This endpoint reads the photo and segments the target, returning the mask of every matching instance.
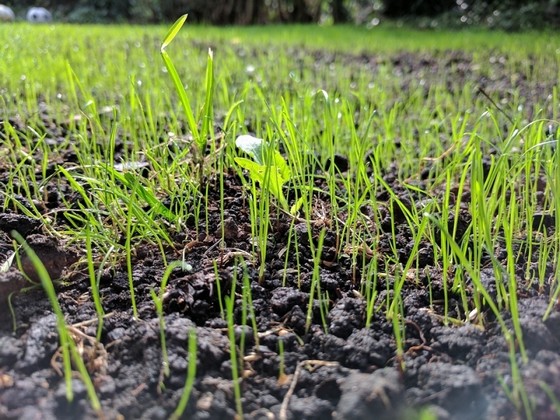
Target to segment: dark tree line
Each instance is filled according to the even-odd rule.
[[[21,0],[5,2],[15,9],[22,10],[30,6],[44,6],[53,11],[56,19],[77,22],[127,22],[146,23],[169,22],[175,20],[180,14],[188,12],[190,21],[222,25],[238,24],[243,25],[275,23],[314,23],[324,19],[337,23],[355,22],[360,23],[366,22],[375,17],[385,17],[393,19],[410,18],[435,18],[450,22],[465,22],[484,25],[495,20],[492,16],[500,16],[501,27],[538,27],[547,22],[553,26],[560,20],[560,0],[420,0],[90,0]]]
[[[348,0],[93,0],[89,1],[83,0],[24,0],[5,3],[15,9],[21,9],[32,6],[45,6],[64,20],[89,21],[112,21],[151,22],[172,21],[183,13],[188,12],[190,21],[210,23],[219,25],[232,24],[239,24],[243,25],[271,23],[311,23],[318,22],[322,16],[332,8],[333,19],[339,22],[351,20],[347,8]]]

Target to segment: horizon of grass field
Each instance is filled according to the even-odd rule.
[[[394,329],[398,361],[402,362],[405,318],[401,286],[417,279],[421,270],[419,244],[429,243],[434,250],[434,264],[442,269],[446,292],[461,295],[461,308],[452,315],[445,300],[444,324],[469,323],[485,327],[484,311],[494,315],[509,346],[515,386],[511,393],[522,412],[531,417],[530,406],[517,370],[516,354],[526,361],[515,295],[519,282],[536,283],[542,290],[549,288],[551,306],[560,292],[558,281],[546,284],[551,273],[559,274],[560,222],[551,235],[526,222],[539,213],[554,214],[560,203],[558,157],[545,142],[555,140],[558,115],[558,93],[555,87],[560,52],[545,53],[550,46],[549,35],[426,31],[332,27],[185,28],[168,48],[201,125],[210,115],[222,129],[210,134],[208,156],[192,144],[192,130],[181,111],[176,88],[159,56],[164,33],[161,27],[77,26],[61,25],[34,27],[17,23],[7,32],[0,26],[0,40],[4,40],[0,76],[4,144],[0,154],[10,166],[2,205],[42,220],[47,231],[79,246],[95,249],[95,256],[88,255],[86,265],[103,259],[117,265],[126,261],[133,314],[136,318],[132,260],[134,247],[148,242],[160,252],[163,266],[172,266],[166,249],[183,246],[172,241],[172,233],[187,231],[187,220],[194,218],[196,236],[208,227],[209,190],[202,177],[217,178],[222,198],[224,170],[234,170],[244,184],[250,207],[253,251],[246,258],[265,263],[270,221],[288,214],[268,184],[243,171],[234,139],[250,131],[286,153],[291,172],[288,184],[300,206],[293,216],[289,237],[296,237],[295,222],[306,224],[313,265],[308,321],[314,300],[318,302],[324,326],[329,297],[318,282],[326,226],[340,239],[335,253],[349,258],[367,274],[356,280],[356,292],[365,297],[370,312],[384,313]],[[391,251],[380,256],[374,246],[385,233],[381,219],[385,213],[402,215],[411,233],[414,245],[403,261],[394,225],[388,227],[392,238]],[[79,207],[67,201],[67,221],[37,205],[47,185],[65,185],[81,198]],[[418,66],[406,55],[393,62],[390,55],[407,49],[438,53],[458,49],[469,51],[439,65],[437,61]],[[514,264],[525,246],[540,251],[536,271],[527,267],[521,277]],[[393,277],[393,296],[379,305],[375,283],[380,275]],[[213,99],[208,103],[205,79],[209,46],[214,49]],[[543,83],[551,91],[532,102],[515,88],[520,79],[537,92]],[[307,49],[327,49],[380,58],[375,63],[345,54],[336,59],[327,53],[309,55]],[[224,300],[228,331],[233,338],[235,288]],[[490,294],[479,276],[487,264],[496,278],[497,294]],[[76,155],[75,165],[48,166],[70,147]],[[460,236],[456,214],[467,207],[473,219]],[[348,170],[344,172],[331,163],[339,153],[347,156]],[[506,267],[493,256],[494,249],[507,247]],[[384,178],[393,162],[399,191]],[[495,98],[495,105],[477,92],[482,88]],[[511,314],[513,332],[505,323],[503,313]],[[232,339],[232,367],[236,367],[236,346]],[[29,130],[14,129],[19,118]],[[392,270],[377,271],[378,261]],[[143,177],[140,164],[152,169]],[[124,145],[116,156],[116,143]],[[287,255],[298,246],[290,244]]]
[[[189,24],[180,37],[189,36],[201,42],[209,43],[219,41],[232,45],[241,44],[260,47],[264,44],[281,45],[296,45],[311,49],[317,49],[329,51],[339,51],[353,54],[405,50],[459,49],[469,51],[485,48],[509,49],[515,51],[520,48],[524,49],[531,45],[536,55],[547,51],[558,55],[558,51],[550,51],[550,45],[554,45],[560,35],[553,31],[539,31],[509,32],[478,28],[451,30],[441,29],[420,29],[388,23],[371,28],[353,25],[279,25],[225,26],[221,27],[195,24]],[[47,25],[47,33],[56,36],[61,31],[70,34],[97,36],[111,38],[114,33],[121,37],[127,34],[133,37],[142,37],[146,35],[154,35],[161,39],[167,30],[167,25],[127,25],[75,24],[55,23]],[[23,36],[25,32],[32,36],[35,31],[45,33],[44,28],[24,23],[0,25],[0,33],[4,38]]]

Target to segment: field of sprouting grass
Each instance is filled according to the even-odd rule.
[[[0,285],[5,324],[1,332],[0,374],[0,417],[15,418],[37,406],[60,418],[82,416],[174,418],[259,418],[269,413],[277,418],[367,418],[367,413],[382,413],[390,418],[436,418],[446,412],[454,418],[554,418],[560,414],[560,349],[558,345],[560,284],[560,169],[558,151],[560,36],[551,33],[441,32],[382,26],[378,28],[283,26],[236,28],[189,26],[182,27],[80,26],[11,24],[0,27]],[[350,402],[356,376],[385,395]]]

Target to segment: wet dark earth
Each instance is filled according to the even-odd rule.
[[[512,355],[502,331],[490,312],[484,313],[485,327],[458,321],[466,319],[459,294],[449,290],[449,323],[444,322],[442,274],[429,243],[419,244],[419,266],[402,289],[404,337],[402,356],[398,352],[392,322],[381,309],[368,316],[365,297],[359,292],[363,259],[378,258],[377,307],[382,307],[395,282],[394,267],[382,256],[391,252],[391,235],[396,235],[401,263],[406,263],[414,244],[404,216],[381,205],[378,219],[383,233],[373,250],[365,248],[357,260],[338,250],[338,239],[327,220],[319,220],[309,225],[279,212],[271,224],[265,274],[259,279],[258,262],[252,253],[250,216],[240,179],[233,171],[225,174],[224,218],[220,216],[219,205],[210,206],[208,217],[201,217],[201,226],[188,226],[185,232],[174,234],[175,248],[166,249],[168,262],[184,257],[193,269],[172,271],[163,300],[169,375],[164,374],[159,321],[150,290],[158,291],[165,268],[158,248],[148,243],[135,246],[133,254],[133,278],[139,318],[133,318],[126,263],[104,268],[98,284],[105,314],[100,341],[96,339],[98,320],[91,293],[89,275],[84,264],[85,249],[68,243],[18,208],[5,208],[0,215],[0,263],[9,258],[14,248],[11,233],[18,230],[43,261],[51,277],[63,279],[55,288],[70,332],[88,369],[102,406],[102,414],[91,409],[86,390],[77,372],[73,379],[74,401],[67,401],[56,321],[51,304],[40,286],[32,287],[39,275],[22,252],[20,269],[30,278],[26,280],[15,265],[0,272],[0,418],[39,419],[93,418],[168,419],[179,403],[189,364],[195,362],[188,352],[189,331],[195,330],[197,339],[196,380],[184,417],[192,419],[239,418],[234,383],[230,333],[235,339],[242,412],[246,419],[410,419],[427,409],[437,419],[474,419],[525,418],[520,396],[512,394],[512,357],[516,357],[525,388],[533,407],[534,419],[560,418],[560,313],[556,307],[544,321],[550,292],[520,285],[518,292],[520,320],[529,361],[524,362],[519,353]],[[403,89],[421,74],[427,77],[448,64],[455,72],[452,77],[469,79],[496,98],[512,87],[512,79],[478,75],[472,71],[469,54],[445,53],[436,58],[423,54],[402,53],[391,59],[403,82]],[[324,251],[319,268],[320,289],[329,299],[310,299],[314,265],[309,238],[316,242],[324,229]],[[47,212],[64,208],[61,197],[72,192],[58,185],[51,185],[43,203],[34,203]],[[552,87],[526,84],[517,80],[528,109]],[[387,165],[385,180],[400,194],[403,202],[411,202],[399,184],[394,165]],[[289,231],[297,235],[298,258],[293,251],[285,265]],[[234,297],[233,329],[223,313],[229,295]],[[464,231],[472,220],[467,206],[456,217]],[[497,281],[490,267],[481,273],[481,281],[491,288]],[[44,116],[46,129],[55,138],[60,135],[57,125],[48,119],[48,109]],[[220,202],[216,179],[209,176],[210,199]],[[373,57],[345,57],[375,68],[380,64]],[[10,182],[3,166],[0,170],[0,185]],[[251,292],[251,310],[246,306],[247,287]],[[25,124],[12,120],[17,129],[25,130]],[[379,192],[379,201],[387,202],[386,192]],[[513,328],[507,312],[503,312],[507,326]],[[495,255],[505,260],[504,250],[496,250]],[[343,156],[337,164],[345,171]],[[62,158],[72,162],[72,152]],[[0,125],[0,146],[4,139]]]

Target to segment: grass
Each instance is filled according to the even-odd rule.
[[[18,232],[14,231],[12,233],[16,241],[22,246],[23,250],[33,265],[51,304],[56,317],[60,343],[65,384],[66,397],[68,401],[72,401],[74,397],[72,382],[72,361],[86,389],[92,407],[98,415],[102,415],[102,408],[96,392],[95,387],[76,344],[66,324],[64,314],[60,306],[52,280],[47,270],[35,252],[29,246]]]
[[[166,27],[30,26],[18,24],[0,27],[0,119],[5,120],[0,153],[5,180],[0,205],[42,220],[47,231],[87,250],[86,260],[99,321],[103,318],[103,298],[94,292],[101,268],[125,262],[129,283],[132,316],[137,317],[133,260],[135,247],[146,243],[158,250],[166,270],[159,293],[152,292],[162,327],[161,343],[166,354],[162,302],[164,287],[175,263],[166,263],[169,249],[185,253],[172,237],[179,232],[208,233],[212,192],[204,180],[218,178],[223,244],[224,240],[224,172],[233,171],[243,179],[251,223],[252,258],[259,263],[258,281],[265,280],[271,222],[286,217],[290,224],[283,271],[293,270],[300,286],[303,260],[298,250],[306,241],[311,252],[312,272],[306,327],[314,320],[314,302],[318,303],[320,323],[326,331],[330,296],[319,284],[328,232],[337,259],[349,258],[355,270],[354,289],[366,300],[367,326],[375,314],[384,314],[393,324],[398,359],[401,363],[406,339],[402,287],[419,280],[423,265],[420,252],[424,245],[433,250],[432,262],[445,279],[442,317],[446,324],[470,322],[484,328],[488,314],[497,320],[510,347],[514,388],[507,392],[528,418],[534,414],[520,378],[516,353],[526,362],[515,291],[536,285],[554,307],[560,294],[559,225],[548,231],[531,223],[539,213],[560,216],[560,167],[555,147],[559,106],[556,84],[559,51],[549,50],[559,35],[536,33],[509,35],[476,31],[460,33],[340,27],[205,28],[188,26],[179,32],[183,20],[165,35]],[[250,132],[268,142],[271,154],[281,151],[289,164],[288,206],[280,192],[269,187],[270,167],[259,181],[238,164],[244,157],[234,140]],[[237,415],[242,416],[240,375],[245,348],[237,348],[234,337],[236,289],[219,289],[220,312],[228,325]],[[442,57],[445,50],[462,50],[441,69],[429,63],[416,73],[406,73],[406,51],[419,51],[427,57]],[[43,202],[48,185],[67,186],[75,198],[63,212],[43,210],[34,203]],[[240,283],[243,320],[256,330],[247,272]],[[396,222],[384,227],[385,217],[403,220],[414,241],[404,260]],[[492,295],[480,279],[483,268],[492,267],[497,294]],[[515,266],[522,255],[534,255],[536,270],[527,264],[521,275]],[[75,165],[54,164],[69,150],[76,154]],[[477,91],[480,79],[487,80],[493,103]],[[195,373],[191,369],[180,412],[185,409]],[[473,219],[463,229],[457,216],[466,207]],[[339,153],[348,158],[348,172],[332,164]],[[379,250],[377,244],[388,235],[389,249]],[[515,89],[519,79],[525,80],[528,93]],[[299,236],[295,225],[304,221],[307,233]],[[493,253],[505,248],[507,258],[498,260]],[[28,130],[17,130],[14,120],[23,121]],[[459,296],[459,308],[451,307],[452,296]],[[513,321],[511,330],[504,321],[505,313]],[[461,68],[462,60],[472,61],[466,70]],[[311,51],[331,51],[316,57]],[[189,337],[191,356],[195,335]],[[380,300],[379,287],[388,291]]]

